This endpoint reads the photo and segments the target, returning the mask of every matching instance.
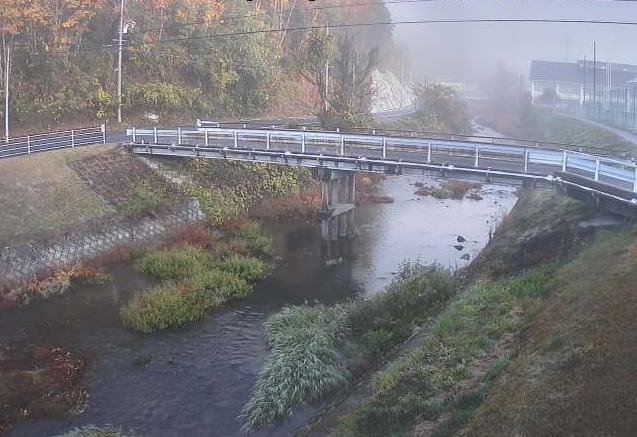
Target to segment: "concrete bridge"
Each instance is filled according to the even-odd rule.
[[[324,210],[321,215],[325,222],[336,221],[341,225],[336,234],[348,233],[346,224],[353,208],[353,173],[360,171],[436,176],[555,189],[562,193],[596,205],[601,208],[632,218],[637,217],[637,164],[628,160],[563,149],[554,149],[507,139],[436,134],[428,138],[399,137],[370,134],[357,134],[303,130],[214,128],[145,129],[127,129],[128,146],[135,154],[192,157],[250,162],[272,163],[313,168],[323,185]]]

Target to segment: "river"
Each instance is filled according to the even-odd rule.
[[[331,303],[360,294],[376,293],[387,285],[403,259],[419,259],[425,263],[435,262],[454,268],[470,262],[460,258],[466,253],[472,259],[487,242],[490,232],[516,202],[515,191],[512,187],[484,185],[481,190],[482,200],[440,200],[415,195],[415,183],[429,180],[415,177],[392,176],[381,182],[381,193],[394,197],[394,203],[360,206],[356,212],[358,237],[342,245],[338,263],[325,264],[321,251],[320,229],[315,222],[285,222],[270,224],[267,228],[272,234],[275,252],[281,259],[276,272],[255,287],[254,293],[246,299],[212,311],[201,321],[181,330],[145,336],[123,329],[117,311],[136,291],[148,286],[151,281],[135,272],[131,266],[121,266],[111,270],[112,280],[105,284],[76,287],[62,295],[21,308],[0,312],[0,330],[3,344],[24,346],[57,346],[80,353],[90,360],[83,380],[90,393],[89,407],[83,413],[64,420],[44,420],[19,424],[10,435],[17,437],[46,437],[63,433],[77,426],[111,424],[145,437],[229,437],[242,435],[238,416],[242,407],[249,398],[254,382],[267,353],[261,334],[264,319],[284,305],[318,301]],[[299,409],[293,417],[276,428],[257,432],[254,436],[288,436],[321,407],[315,405]],[[456,249],[458,234],[466,239],[461,250]]]

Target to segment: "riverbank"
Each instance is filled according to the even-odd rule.
[[[471,435],[505,435],[512,429],[520,430],[519,435],[561,435],[564,424],[572,435],[610,435],[612,429],[631,430],[635,422],[627,415],[637,386],[632,384],[621,394],[613,381],[630,381],[629,359],[617,356],[621,347],[626,348],[635,331],[623,330],[619,326],[631,326],[637,305],[630,279],[633,271],[632,247],[637,241],[633,228],[614,224],[609,231],[599,231],[603,222],[592,210],[575,201],[547,193],[527,192],[494,235],[492,240],[471,265],[455,274],[456,285],[464,290],[405,345],[398,358],[357,388],[349,399],[332,405],[308,427],[297,433],[302,436]],[[602,327],[611,317],[621,317],[621,322]],[[590,395],[599,391],[601,399],[591,402]],[[613,313],[620,301],[628,306]],[[587,416],[596,418],[580,423],[579,418]],[[629,347],[626,354],[632,358],[635,352]],[[546,395],[554,400],[546,407]],[[598,314],[599,307],[608,309]]]

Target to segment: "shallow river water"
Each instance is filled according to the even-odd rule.
[[[482,187],[483,200],[439,200],[416,196],[414,183],[429,180],[402,176],[392,176],[383,181],[380,191],[395,198],[395,203],[363,206],[356,210],[357,238],[341,246],[339,263],[326,266],[321,253],[320,229],[316,223],[290,222],[271,224],[268,228],[272,234],[276,254],[281,257],[280,267],[271,276],[256,286],[253,294],[246,299],[211,312],[202,321],[182,330],[145,336],[123,329],[118,317],[118,310],[134,292],[150,285],[149,279],[137,274],[131,266],[121,266],[112,271],[112,280],[106,284],[86,286],[24,308],[0,312],[0,342],[11,345],[59,346],[88,356],[89,365],[83,381],[90,393],[89,407],[83,413],[65,420],[46,420],[18,425],[10,435],[46,437],[63,433],[77,426],[113,424],[145,437],[229,437],[242,435],[238,415],[249,397],[258,372],[267,354],[261,335],[265,317],[285,305],[316,301],[330,303],[362,293],[375,293],[388,284],[402,260],[419,258],[424,263],[436,262],[454,268],[469,263],[460,256],[468,253],[472,259],[487,242],[489,233],[516,202],[514,188],[488,185]],[[310,406],[298,410],[293,417],[276,428],[257,432],[254,436],[282,436],[291,434],[320,407]],[[467,239],[462,250],[455,249],[458,234]]]

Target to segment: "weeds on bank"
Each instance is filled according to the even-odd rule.
[[[471,292],[456,299],[437,321],[432,333],[420,348],[394,364],[375,381],[373,396],[342,424],[337,431],[337,436],[382,436],[408,433],[415,420],[437,421],[443,411],[452,411],[455,423],[464,423],[484,398],[491,380],[486,377],[473,389],[465,392],[458,398],[445,399],[443,395],[465,379],[472,377],[472,365],[506,334],[515,331],[522,323],[520,315],[533,309],[551,277],[549,270],[540,270],[519,277],[476,286]],[[501,362],[491,371],[498,373],[507,362]],[[452,426],[447,420],[442,428]]]
[[[291,414],[293,406],[319,399],[324,393],[347,383],[348,373],[338,360],[337,349],[348,330],[348,316],[347,305],[339,305],[332,307],[320,305],[312,307],[289,307],[270,317],[265,323],[265,337],[270,353],[259,375],[253,395],[242,411],[244,422],[244,431],[251,432],[262,426],[271,425],[276,421]]]
[[[208,309],[221,305],[231,299],[246,297],[252,290],[252,284],[267,275],[265,265],[260,259],[236,254],[228,255],[221,242],[209,250],[192,244],[183,244],[168,248],[162,248],[149,251],[139,261],[138,267],[140,271],[165,281],[136,295],[119,311],[123,322],[127,326],[145,333],[166,329],[177,328],[200,319]],[[244,243],[262,253],[269,251],[269,239],[261,234],[258,225],[251,225],[247,239]]]
[[[293,406],[316,400],[335,388],[346,384],[351,373],[350,368],[357,372],[360,361],[378,360],[394,346],[408,338],[416,326],[427,320],[453,293],[453,286],[449,272],[439,267],[426,267],[416,263],[403,263],[395,279],[385,292],[367,300],[359,299],[331,307],[320,305],[312,307],[289,307],[268,319],[265,324],[265,340],[270,349],[270,354],[260,374],[252,397],[243,410],[244,428],[248,432],[269,425],[291,413]],[[348,348],[344,347],[346,337]]]

